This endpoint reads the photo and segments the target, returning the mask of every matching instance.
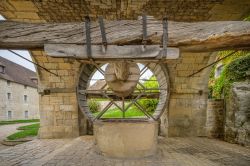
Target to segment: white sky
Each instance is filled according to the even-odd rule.
[[[31,63],[23,59],[12,53],[7,50],[0,50],[0,56],[5,58],[16,63],[25,67],[33,71],[36,71],[34,65]],[[30,55],[28,51],[22,50],[12,50],[24,57],[30,60],[32,60]],[[3,16],[0,15],[0,20],[5,20]]]

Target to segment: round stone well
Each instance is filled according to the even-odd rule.
[[[100,121],[94,122],[94,136],[97,150],[104,156],[122,158],[137,158],[149,156],[155,154],[157,147],[158,126],[158,122],[154,121],[124,121]]]

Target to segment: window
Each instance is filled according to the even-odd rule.
[[[11,98],[11,93],[7,93],[7,97],[9,101]]]
[[[11,82],[8,80],[7,81],[7,84],[9,87]]]
[[[0,73],[4,74],[5,72],[5,66],[1,65],[0,66]]]
[[[26,119],[28,119],[28,113],[27,109],[24,113],[25,120]]]
[[[27,85],[24,85],[24,89],[27,89]]]
[[[218,78],[221,74],[223,70],[223,67],[225,66],[221,65],[217,67],[215,73],[215,78]]]
[[[29,96],[25,95],[24,96],[24,102],[27,103],[27,97]]]
[[[8,119],[12,119],[12,111],[8,111],[7,113]]]

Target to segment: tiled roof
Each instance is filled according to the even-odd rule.
[[[0,78],[14,82],[25,85],[32,87],[37,88],[37,84],[30,79],[33,78],[37,78],[36,73],[24,67],[6,59],[2,57],[0,57],[0,64],[3,66],[5,66],[5,73],[0,73]]]

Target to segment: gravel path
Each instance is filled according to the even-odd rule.
[[[16,132],[18,127],[32,124],[36,124],[34,123],[20,123],[18,124],[2,125],[0,125],[0,142],[5,139],[8,136]],[[12,146],[7,146],[3,145],[0,143],[0,150],[2,150],[10,147]]]

